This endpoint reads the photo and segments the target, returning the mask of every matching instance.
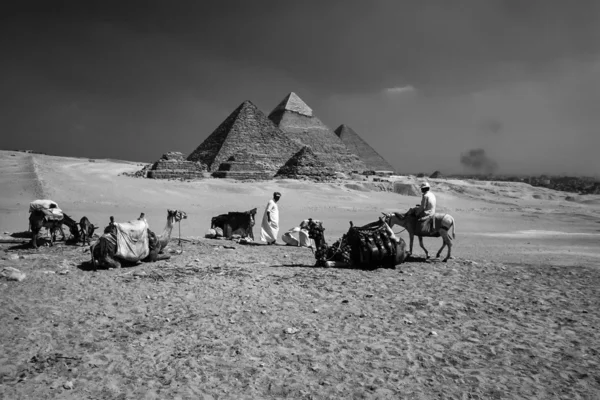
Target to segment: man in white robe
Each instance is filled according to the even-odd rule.
[[[430,184],[426,182],[421,185],[422,199],[421,204],[417,213],[417,217],[419,217],[419,230],[424,233],[428,233],[433,231],[433,220],[436,210],[436,198],[434,194],[430,190]]]
[[[281,195],[278,191],[273,194],[273,199],[269,201],[266,207],[261,226],[261,241],[265,242],[268,244],[275,244],[277,239],[279,228],[279,213],[277,203],[281,197]]]

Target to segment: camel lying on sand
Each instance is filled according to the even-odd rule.
[[[92,256],[92,265],[97,266],[96,262],[101,266],[106,266],[112,268],[121,268],[121,264],[117,259],[117,229],[111,216],[111,223],[105,230],[105,234],[89,248]],[[170,256],[160,254],[170,241],[172,231],[174,222],[178,222],[187,217],[186,213],[182,211],[168,209],[167,222],[161,235],[157,235],[148,229],[148,251],[144,253],[149,255],[135,261],[142,261],[153,262],[170,258]],[[139,220],[145,220],[142,212]]]
[[[331,266],[342,267],[376,268],[380,266],[394,269],[403,262],[406,256],[404,240],[395,236],[392,230],[381,217],[380,220],[361,227],[354,227],[350,221],[350,230],[332,245],[328,246],[324,236],[324,229],[321,221],[310,219],[302,222],[300,227],[308,230],[310,238],[314,240],[316,249],[315,254],[317,261],[315,266],[322,267],[327,267]]]
[[[406,214],[396,213],[383,214],[387,223],[391,227],[398,225],[404,227],[409,235],[409,254],[412,254],[413,247],[414,235],[418,236],[420,246],[425,252],[426,258],[429,258],[429,254],[423,243],[422,237],[442,237],[444,243],[437,253],[436,258],[439,258],[445,246],[448,246],[448,252],[444,262],[451,258],[452,240],[456,238],[455,231],[455,220],[450,214],[436,213],[434,216],[434,228],[431,232],[424,234],[418,231],[418,219],[415,208],[410,208]],[[452,229],[452,235],[448,234],[450,229]]]

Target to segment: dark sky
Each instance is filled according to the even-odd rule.
[[[484,149],[487,156],[498,164],[498,172],[600,174],[600,26],[600,0],[463,1],[293,1],[101,1],[22,1],[0,6],[0,129],[0,148],[25,148],[61,155],[152,161],[168,150],[190,153],[244,100],[250,99],[267,114],[289,91],[295,91],[332,130],[346,122],[402,172],[462,171],[460,155],[472,149]]]

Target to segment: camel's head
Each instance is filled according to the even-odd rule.
[[[382,213],[383,215],[382,219],[390,228],[394,225],[403,225],[407,214],[404,214],[393,212],[391,213]]]
[[[309,237],[312,239],[318,239],[322,237],[325,229],[322,225],[322,222],[318,220],[313,220],[312,218],[308,218],[310,219],[303,221],[303,222],[300,227],[303,229],[307,229],[309,233]],[[302,224],[304,224],[304,228],[303,226]]]
[[[180,210],[176,210],[168,209],[168,219],[172,219],[174,222],[178,222],[182,220],[187,218],[187,214],[184,212]]]

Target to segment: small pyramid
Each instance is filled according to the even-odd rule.
[[[342,123],[335,131],[336,136],[337,135],[350,151],[360,157],[360,158],[370,170],[381,171],[394,171],[393,167],[363,139],[350,127]]]
[[[190,154],[187,159],[191,161],[201,162],[207,166],[209,171],[213,172],[219,170],[220,164],[242,152],[248,153],[245,157],[251,157],[253,162],[257,162],[266,169],[275,172],[295,153],[302,147],[293,141],[267,118],[268,117],[250,101],[245,101],[237,108],[197,147],[195,151]]]
[[[312,151],[317,155],[328,165],[338,171],[364,171],[366,167],[359,157],[349,151],[341,140],[324,124],[315,116],[311,108],[306,105],[295,93],[291,91],[273,110],[269,115],[269,119],[273,122],[294,141],[304,146],[310,146]]]
[[[275,177],[297,179],[305,178],[320,180],[324,180],[334,178],[335,174],[333,169],[327,166],[326,162],[313,152],[309,146],[305,146],[288,160],[283,167],[280,168]]]
[[[437,170],[429,176],[430,178],[437,179],[443,178],[443,174],[438,170]]]

